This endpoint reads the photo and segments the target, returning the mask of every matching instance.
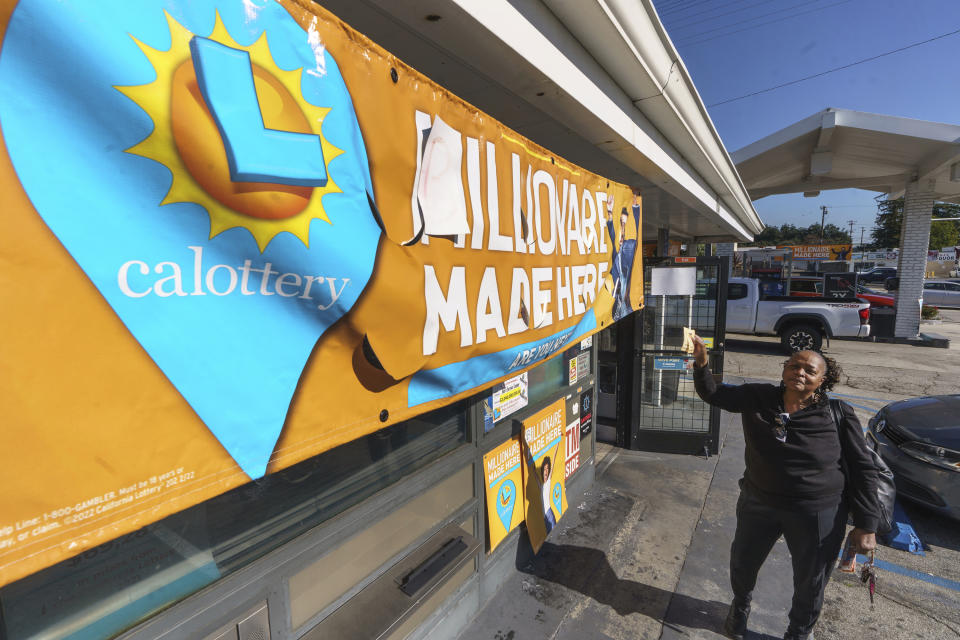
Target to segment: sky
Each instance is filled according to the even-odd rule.
[[[717,106],[710,105],[860,60],[960,29],[960,0],[654,0],[657,11],[691,76],[728,151],[733,151],[831,106],[835,107],[960,125],[960,33],[814,79],[759,95]],[[876,216],[875,192],[846,189],[821,192],[817,197],[805,198],[800,194],[770,196],[753,202],[763,221],[770,226],[788,223],[804,226],[820,222],[822,204],[828,207],[827,221],[849,230],[848,221],[854,220],[854,241],[858,242],[862,226],[867,240]]]

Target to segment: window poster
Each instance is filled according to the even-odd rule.
[[[488,531],[489,551],[493,551],[500,543],[524,518],[522,493],[523,489],[523,481],[521,465],[521,447],[519,439],[512,438],[483,456]]]
[[[521,374],[642,306],[641,200],[628,186],[584,170],[490,118],[309,0],[3,0],[0,12],[0,193],[4,194],[0,300],[15,313],[0,314],[0,335],[11,336],[0,353],[0,371],[16,373],[16,384],[0,385],[6,447],[0,448],[0,586],[352,440],[468,397]]]
[[[579,405],[580,405],[580,436],[583,437],[589,434],[592,430],[593,408],[593,390],[591,389],[581,394]]]
[[[577,381],[586,378],[590,372],[590,358],[591,354],[589,352],[579,353],[576,359],[577,365]]]
[[[524,516],[533,551],[538,551],[567,508],[564,465],[566,458],[565,433],[566,421],[566,398],[561,398],[524,421],[522,433],[524,461]]]
[[[488,410],[485,406],[485,431],[489,431],[497,422],[528,405],[528,373],[525,372],[517,376],[510,378],[499,384],[495,385],[487,402]]]
[[[580,418],[575,418],[571,423],[566,426],[565,435],[565,442],[566,454],[564,478],[567,479],[579,468],[580,450]]]

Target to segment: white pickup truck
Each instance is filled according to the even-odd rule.
[[[809,349],[820,350],[824,337],[866,337],[870,336],[869,315],[869,303],[860,299],[852,298],[848,299],[774,296],[761,295],[758,280],[749,278],[729,278],[726,312],[726,332],[778,335],[784,348],[790,352]]]

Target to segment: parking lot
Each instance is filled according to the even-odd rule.
[[[905,502],[904,507],[925,548],[925,557],[886,547],[880,547],[877,558],[880,569],[875,607],[871,612],[866,591],[854,577],[848,574],[836,574],[827,589],[824,612],[816,633],[817,638],[939,638],[960,637],[960,524]],[[960,392],[960,310],[943,310],[941,322],[922,324],[921,332],[935,332],[951,339],[951,348],[944,349],[850,340],[833,340],[825,351],[838,360],[844,370],[843,384],[835,389],[835,395],[853,405],[863,423],[886,403],[910,397]],[[776,339],[729,334],[727,338],[726,375],[761,380],[777,380],[784,357]]]

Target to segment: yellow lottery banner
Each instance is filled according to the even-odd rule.
[[[519,439],[512,438],[483,456],[487,515],[489,550],[493,551],[507,535],[524,520],[523,502],[522,498],[523,484],[521,445]]]
[[[831,244],[827,245],[778,245],[778,248],[792,249],[794,260],[826,260],[841,261],[850,259],[852,248],[852,244]]]
[[[565,441],[566,411],[566,400],[562,398],[523,421],[522,442],[524,457],[524,508],[525,520],[532,547],[537,553],[545,540],[567,509],[567,501],[565,483],[565,470],[566,448]]]
[[[428,79],[308,0],[102,0],[0,0],[0,190],[4,195],[4,233],[0,235],[0,295],[3,300],[0,403],[4,409],[4,445],[0,450],[0,586],[353,439],[465,397],[524,371],[641,306],[640,200],[628,187],[588,172],[523,138]]]

